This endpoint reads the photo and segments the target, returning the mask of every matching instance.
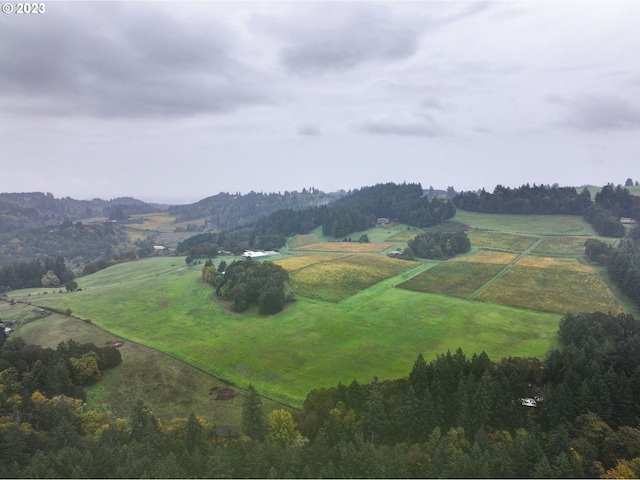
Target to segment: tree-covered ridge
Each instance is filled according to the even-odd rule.
[[[469,251],[471,247],[471,243],[464,231],[458,232],[426,232],[418,234],[414,239],[408,242],[408,246],[411,250],[405,253],[413,254],[418,257],[429,259],[442,259],[449,258],[458,254],[465,253]]]
[[[223,192],[201,200],[193,204],[172,206],[169,210],[170,214],[178,216],[176,222],[182,222],[206,217],[211,228],[219,230],[230,230],[253,223],[262,217],[283,209],[299,210],[307,208],[326,204],[342,196],[345,193],[326,193],[312,187],[308,191],[305,187],[302,192],[266,193],[252,191],[246,194]]]
[[[640,393],[640,366],[637,352],[640,324],[629,315],[594,314],[566,315],[558,325],[563,349],[553,349],[542,362],[534,358],[503,358],[494,362],[484,352],[467,357],[462,350],[439,355],[429,362],[420,354],[406,378],[360,383],[311,390],[300,413],[280,409],[265,414],[258,393],[249,385],[242,408],[241,435],[220,435],[213,422],[191,414],[188,418],[158,419],[142,401],[137,402],[128,418],[110,418],[56,392],[71,387],[59,362],[55,374],[44,375],[42,368],[52,358],[83,358],[82,346],[67,341],[55,351],[9,341],[0,350],[0,475],[5,478],[148,478],[638,478],[640,474],[640,433],[637,403]],[[58,390],[44,390],[49,385],[59,385]]]
[[[111,223],[99,223],[87,225],[77,222],[65,221],[61,225],[28,229],[0,235],[0,264],[4,264],[29,261],[39,257],[49,256],[53,257],[62,256],[74,264],[81,264],[102,257],[107,257],[125,254],[129,250],[135,248],[122,227]]]
[[[591,197],[589,191],[585,188],[579,195],[574,187],[550,187],[543,185],[527,184],[514,189],[500,185],[496,186],[492,194],[483,189],[478,192],[461,192],[454,197],[453,202],[457,208],[469,211],[485,213],[524,214],[569,214],[582,215],[584,211],[591,203]]]
[[[329,204],[301,209],[281,209],[261,218],[251,227],[217,233],[206,233],[194,236],[180,243],[177,248],[178,253],[190,253],[193,248],[205,242],[217,245],[224,250],[241,253],[245,249],[277,249],[284,245],[287,237],[299,234],[305,234],[322,225],[323,234],[337,238],[342,238],[354,232],[365,230],[374,226],[379,217],[421,228],[436,225],[455,215],[455,208],[450,200],[436,198],[430,199],[424,196],[420,184],[398,184],[387,183],[352,191],[345,196]]]

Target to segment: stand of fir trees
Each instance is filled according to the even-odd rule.
[[[561,348],[551,350],[545,359],[517,358],[490,359],[484,352],[469,357],[460,349],[442,354],[429,361],[419,354],[407,377],[362,384],[355,380],[347,385],[311,390],[301,411],[279,409],[266,413],[257,391],[249,385],[242,407],[242,432],[222,435],[212,422],[192,414],[188,418],[158,419],[142,401],[137,402],[127,418],[113,418],[85,407],[63,391],[72,384],[67,364],[54,362],[54,358],[67,358],[72,351],[82,355],[82,346],[67,343],[58,354],[9,339],[0,349],[0,357],[5,361],[0,372],[0,475],[6,478],[504,478],[638,478],[640,474],[640,410],[640,323],[629,315],[591,314],[565,314],[559,326]],[[44,365],[57,365],[55,373],[43,374]]]

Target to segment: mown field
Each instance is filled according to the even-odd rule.
[[[452,220],[480,229],[493,230],[508,233],[515,233],[529,235],[548,235],[597,236],[591,225],[581,216],[569,215],[519,215],[497,214],[485,214],[458,210]]]

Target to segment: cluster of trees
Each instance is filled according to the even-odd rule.
[[[640,227],[637,226],[632,229],[629,236],[621,241],[618,247],[614,248],[609,244],[596,239],[590,239],[585,242],[585,257],[590,261],[607,267],[608,275],[621,291],[631,298],[638,305],[640,305]]]
[[[17,415],[26,422],[36,423],[40,420],[30,421],[31,416],[38,413],[30,410],[33,406],[29,399],[36,392],[50,399],[59,396],[68,396],[86,402],[86,393],[82,387],[93,384],[100,378],[103,371],[116,367],[122,361],[120,352],[113,346],[98,347],[92,343],[79,344],[73,340],[62,342],[54,349],[28,344],[20,337],[6,337],[4,330],[0,329],[0,399],[0,415]]]
[[[404,255],[410,257],[414,255],[421,258],[432,259],[440,259],[449,258],[458,254],[468,252],[472,246],[464,230],[458,232],[426,232],[418,234],[413,240],[409,240],[407,250],[405,250]]]
[[[589,206],[584,212],[584,217],[593,227],[599,235],[616,238],[623,237],[625,233],[624,225],[620,222],[619,218],[611,214],[610,210],[605,209],[602,205],[596,203]]]
[[[54,259],[50,257],[44,257],[42,260],[36,259],[29,262],[18,262],[0,267],[0,292],[11,290],[26,288],[43,287],[57,287],[73,280],[74,276],[73,272],[67,268],[65,260],[61,255]]]
[[[496,186],[492,194],[483,189],[479,192],[462,192],[453,197],[453,202],[457,208],[469,211],[488,213],[517,214],[569,214],[582,215],[584,211],[591,203],[591,195],[586,187],[579,195],[574,187],[559,187],[556,183],[553,187],[533,184],[533,186],[528,184],[513,189],[500,185]]]
[[[203,269],[203,278],[213,285],[217,286],[216,291],[217,295],[232,300],[232,309],[237,312],[242,312],[246,310],[252,305],[258,305],[259,313],[268,315],[280,312],[292,296],[286,294],[288,273],[285,269],[271,262],[259,262],[248,259],[241,261],[235,261],[224,268],[224,275],[218,272],[219,276],[214,273],[213,265],[208,262]]]
[[[565,315],[558,326],[563,349],[552,349],[543,361],[533,358],[504,358],[493,362],[484,351],[469,358],[460,350],[439,355],[429,363],[420,354],[406,378],[361,384],[354,380],[350,384],[311,390],[300,412],[277,409],[266,415],[257,391],[250,384],[242,406],[242,435],[219,437],[213,424],[194,415],[162,421],[141,402],[136,403],[128,419],[113,419],[90,410],[83,413],[79,405],[53,392],[34,391],[36,367],[17,375],[15,366],[0,371],[0,406],[4,416],[0,428],[0,473],[3,477],[198,478],[475,478],[638,478],[640,474],[640,433],[637,400],[640,396],[640,323],[629,315],[591,314]]]

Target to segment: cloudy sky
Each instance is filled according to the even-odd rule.
[[[0,191],[50,191],[57,197],[83,198],[128,196],[171,203],[187,203],[224,191],[234,192],[299,190],[313,186],[325,191],[346,190],[382,182],[420,182],[425,188],[492,189],[498,184],[516,186],[529,182],[568,185],[623,183],[627,177],[640,180],[640,1],[589,2],[361,1],[172,2],[168,1],[46,1],[44,14],[15,14],[17,2],[8,1],[15,12],[0,15]]]

